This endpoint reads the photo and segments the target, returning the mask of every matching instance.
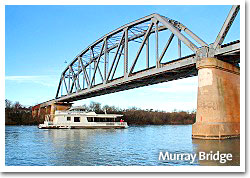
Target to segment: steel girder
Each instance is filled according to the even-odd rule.
[[[114,75],[117,69],[117,66],[121,60],[121,56],[123,56],[124,78],[128,78],[134,73],[134,69],[141,54],[142,49],[146,46],[146,58],[147,64],[145,69],[149,69],[149,39],[150,35],[155,34],[155,44],[154,48],[156,56],[156,68],[162,68],[162,59],[166,52],[174,37],[178,37],[178,50],[179,58],[181,58],[181,42],[185,44],[190,49],[195,53],[197,52],[198,48],[204,46],[209,46],[189,29],[177,21],[164,17],[158,14],[152,14],[123,26],[105,35],[90,45],[78,55],[75,58],[65,69],[62,73],[56,95],[56,99],[59,97],[60,89],[64,87],[67,95],[87,89],[94,88],[98,83],[95,83],[97,73],[100,75],[102,85],[114,81]],[[169,38],[162,52],[160,54],[158,44],[159,38],[158,33],[165,30],[169,30],[171,33]],[[132,42],[136,42],[139,41],[140,45],[139,49],[136,53],[136,57],[133,59],[128,59],[128,44]],[[115,54],[110,67],[108,67],[107,59],[110,52],[115,50]],[[195,41],[201,46],[197,47],[192,41]],[[79,82],[80,77],[82,77],[84,85]],[[133,60],[130,67],[128,60]],[[104,68],[99,65],[103,62]]]
[[[105,35],[90,45],[74,58],[72,62],[62,72],[58,87],[55,101],[64,101],[68,102],[100,95],[104,94],[152,84],[191,76],[198,74],[195,68],[195,62],[203,57],[216,57],[223,60],[223,56],[235,56],[239,60],[240,42],[237,41],[225,46],[221,45],[229,29],[239,10],[239,6],[233,6],[223,26],[214,43],[209,45],[200,38],[184,25],[177,21],[165,17],[158,14],[152,14],[125,25]],[[177,37],[178,59],[166,63],[162,63],[164,56],[173,40],[174,37]],[[159,51],[159,32],[168,30],[170,33],[162,52]],[[138,63],[138,59],[143,51],[146,47],[146,64],[145,68],[139,71],[134,70]],[[135,58],[129,58],[128,47],[131,42],[140,42],[139,48],[135,53]],[[155,66],[149,67],[149,54],[150,48],[154,48],[155,54]],[[191,56],[182,57],[181,42],[193,52]],[[123,66],[123,75],[118,78],[114,77],[119,64]],[[149,39],[154,36],[155,45],[150,46]],[[112,52],[114,55],[109,64],[109,56]],[[96,82],[98,73],[101,82]],[[59,94],[63,88],[66,93]]]
[[[220,46],[223,42],[232,24],[238,13],[240,9],[240,6],[238,5],[233,5],[223,25],[214,43],[213,44],[213,48],[216,49],[220,47]]]

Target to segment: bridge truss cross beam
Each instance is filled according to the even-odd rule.
[[[177,47],[178,49],[178,57],[181,59],[182,50],[181,43],[183,43],[190,49],[192,53],[196,53],[199,48],[196,44],[202,47],[208,46],[206,43],[185,26],[179,22],[165,17],[158,14],[152,14],[123,26],[105,35],[90,45],[78,55],[76,57],[66,68],[62,73],[57,90],[56,96],[59,100],[72,94],[90,90],[101,84],[111,83],[114,81],[118,66],[121,62],[119,61],[123,60],[124,70],[123,75],[119,76],[119,78],[123,78],[125,82],[136,73],[139,72],[134,70],[138,66],[138,60],[142,55],[142,50],[146,48],[146,66],[139,71],[150,71],[149,62],[149,52],[151,47],[154,48],[155,54],[155,68],[162,68],[164,64],[162,62],[165,55],[170,46],[173,42],[174,37],[177,37],[178,41]],[[169,31],[169,37],[162,51],[159,51],[159,33],[163,31]],[[134,58],[129,58],[129,44],[134,42],[140,44],[139,49],[138,49]],[[110,53],[114,53],[113,59],[109,59]],[[151,40],[155,41],[155,45],[149,45]],[[63,91],[63,87],[66,94],[61,92],[61,96],[59,96],[60,90]],[[98,82],[97,84],[98,79],[102,80]],[[110,61],[111,65],[108,66]]]

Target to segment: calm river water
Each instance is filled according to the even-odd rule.
[[[240,163],[240,143],[239,139],[234,139],[218,141],[212,140],[192,140],[191,136],[192,130],[192,125],[178,126],[163,125],[165,126],[131,126],[127,129],[89,129],[41,130],[34,126],[5,126],[5,162],[6,166],[111,166],[132,166],[136,165],[141,166],[196,165],[234,165],[238,166]],[[224,164],[219,163],[219,161],[196,161],[192,164],[188,161],[183,160],[171,161],[158,161],[159,151],[173,153],[197,153],[201,151],[208,152],[212,151],[214,152],[219,151],[223,153],[232,153],[233,157],[232,161],[229,161]]]

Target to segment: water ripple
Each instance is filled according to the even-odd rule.
[[[5,164],[8,166],[104,166],[167,166],[172,165],[176,166],[183,165],[199,165],[203,163],[190,164],[188,161],[158,161],[159,151],[167,151],[173,153],[194,153],[211,143],[205,142],[192,141],[191,135],[192,129],[192,125],[182,126],[167,126],[132,126],[127,129],[88,129],[40,130],[34,126],[6,126],[5,146]],[[227,149],[231,147],[234,151],[239,163],[239,149],[234,146],[240,144],[238,140],[233,142],[220,142],[219,148],[224,149],[223,144],[226,144]],[[216,144],[213,141],[212,145]]]

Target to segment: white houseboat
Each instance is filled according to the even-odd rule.
[[[123,115],[113,114],[97,114],[94,112],[86,112],[82,109],[78,107],[79,108],[72,108],[68,110],[64,111],[55,111],[55,115],[47,115],[46,114],[44,123],[39,125],[38,128],[43,129],[67,129],[86,128],[126,128],[128,127],[127,123],[120,119]]]

